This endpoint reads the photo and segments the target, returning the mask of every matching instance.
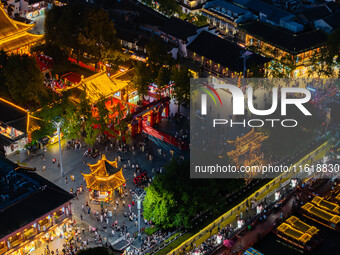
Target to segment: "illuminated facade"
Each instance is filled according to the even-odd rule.
[[[239,42],[246,47],[257,52],[273,59],[273,61],[277,61],[282,64],[281,72],[291,76],[292,77],[307,77],[311,68],[312,62],[312,58],[317,56],[320,52],[321,48],[325,46],[327,39],[327,34],[319,30],[315,30],[297,33],[257,21],[252,21],[238,26],[240,31]]]
[[[340,216],[329,212],[330,211],[325,210],[318,206],[308,202],[300,208],[303,210],[304,216],[313,220],[323,225],[328,227],[339,231],[340,229]]]
[[[18,150],[24,149],[24,147],[28,142],[29,117],[28,111],[12,103],[0,98],[0,110],[1,114],[0,119],[0,143],[1,147],[0,149],[4,155],[8,155]]]
[[[30,46],[34,44],[43,38],[43,35],[38,35],[32,34],[27,31],[31,30],[34,26],[34,24],[27,24],[13,20],[9,17],[1,4],[0,9],[0,50],[4,50],[5,52],[17,54],[23,54],[29,52]]]
[[[102,158],[95,164],[88,164],[91,170],[91,174],[86,174],[82,173],[85,180],[88,188],[90,192],[90,199],[97,201],[103,201],[108,202],[112,200],[114,191],[117,190],[120,192],[122,191],[122,187],[126,182],[126,181],[123,175],[122,168],[119,171],[118,168],[117,161],[111,161],[107,160],[106,156],[102,154]]]
[[[68,238],[71,230],[71,220],[72,214],[71,203],[72,195],[50,182],[29,170],[21,168],[10,161],[0,157],[0,173],[3,178],[1,181],[2,195],[6,198],[1,200],[0,205],[0,223],[1,227],[0,242],[0,254],[9,254],[20,255],[29,254],[38,248],[48,243],[56,238]]]
[[[206,72],[217,77],[229,77],[234,78],[239,77],[243,77],[244,65],[243,59],[241,57],[244,52],[244,48],[227,40],[206,31],[203,31],[187,46],[188,58],[201,65]],[[252,72],[251,68],[254,66],[260,70],[260,72],[264,72],[265,68],[270,60],[269,59],[253,52],[246,62],[246,77],[252,77]]]
[[[233,141],[227,141],[231,144],[237,148],[233,150],[228,152],[227,151],[227,155],[234,164],[238,166],[241,164],[247,166],[257,164],[262,159],[261,152],[261,148],[262,142],[269,137],[260,132],[255,132],[253,128],[250,132],[241,137],[237,137],[237,139]]]
[[[306,244],[312,240],[312,239],[319,231],[320,230],[313,226],[311,226],[300,220],[296,217],[292,216],[288,219],[277,228],[276,233],[279,237],[292,244],[300,248],[304,249],[306,248]]]

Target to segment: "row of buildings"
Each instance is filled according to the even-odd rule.
[[[0,156],[0,224],[1,228],[0,237],[0,254],[6,254],[19,255],[30,254],[41,247],[45,248],[46,245],[55,238],[61,237],[67,239],[71,236],[72,224],[72,209],[70,201],[74,196],[35,173],[35,169],[23,168]]]
[[[273,1],[249,0],[234,0],[192,1],[182,0],[178,3],[181,7],[183,12],[199,14],[206,16],[209,25],[198,27],[186,21],[181,20],[173,16],[169,18],[158,13],[142,3],[129,0],[121,0],[103,6],[109,11],[114,22],[123,46],[136,53],[145,53],[145,45],[152,36],[159,36],[169,45],[174,57],[180,56],[196,63],[209,73],[221,76],[242,76],[246,70],[248,76],[252,74],[251,68],[256,66],[263,71],[270,72],[274,61],[276,66],[282,65],[281,71],[292,77],[304,77],[309,76],[312,63],[311,59],[319,54],[321,48],[326,46],[328,34],[339,28],[340,12],[339,4],[332,2],[326,2],[321,4],[291,3],[287,1],[278,3]],[[252,57],[248,58],[245,69],[240,58],[245,51],[253,52]],[[238,52],[234,57],[224,52]],[[255,54],[267,58],[258,61],[260,57]],[[257,59],[255,62],[251,58]]]
[[[43,15],[48,8],[49,6],[48,1],[42,0],[4,0],[3,3],[4,7],[8,13],[11,17],[15,17],[17,15],[24,17],[28,19],[34,18],[40,15]]]

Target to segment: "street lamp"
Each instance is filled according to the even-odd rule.
[[[61,176],[64,177],[64,174],[62,160],[61,146],[60,133],[60,129],[64,121],[63,119],[58,119],[60,120],[55,120],[51,121],[54,127],[55,126],[57,129],[58,139],[59,143],[59,147],[60,161],[60,166]]]
[[[246,62],[247,58],[249,58],[253,53],[247,50],[242,50],[241,53],[241,58],[243,58],[243,83],[242,87],[244,92],[245,92],[245,81],[247,68],[246,67]]]
[[[137,188],[132,193],[133,198],[135,199],[137,203],[138,215],[138,237],[139,243],[141,240],[141,234],[140,227],[141,223],[140,222],[140,218],[141,212],[142,202],[146,194],[146,192],[141,188]]]

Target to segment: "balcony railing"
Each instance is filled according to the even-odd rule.
[[[38,232],[38,231],[35,227],[31,232],[26,234],[25,232],[24,235],[24,239],[27,240],[31,238],[37,234]]]
[[[11,247],[14,247],[22,243],[23,242],[23,238],[21,235],[21,237],[15,240],[10,242]]]
[[[0,249],[0,254],[1,254],[5,253],[8,249],[6,245],[5,245],[1,248]]]
[[[44,231],[49,228],[52,224],[52,222],[50,221],[42,225],[40,225],[41,232],[42,231]]]

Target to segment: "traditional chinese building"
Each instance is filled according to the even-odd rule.
[[[91,174],[86,174],[82,173],[86,182],[88,188],[90,192],[90,199],[97,201],[103,201],[108,202],[113,199],[113,193],[115,190],[122,191],[122,187],[126,182],[126,181],[123,175],[122,168],[118,169],[117,161],[111,161],[107,160],[106,156],[102,154],[102,158],[95,164],[88,164],[91,170]]]
[[[9,53],[21,54],[28,53],[31,46],[43,38],[43,35],[37,35],[27,32],[32,29],[36,25],[32,24],[27,24],[17,21],[11,19],[7,14],[1,4],[0,9],[0,50],[3,50]]]
[[[109,77],[110,74],[105,71],[102,71],[91,76],[86,78],[82,77],[79,83],[74,86],[67,88],[73,90],[77,95],[76,91],[81,90],[85,90],[88,97],[91,103],[95,103],[104,98],[108,99],[112,97],[113,98],[124,101],[128,98],[129,101],[134,98],[136,90],[129,86],[129,83],[133,74],[130,70],[115,76]]]
[[[72,214],[71,203],[72,195],[35,173],[35,169],[23,168],[0,156],[0,224],[1,228],[0,235],[0,255],[6,254],[19,255],[30,254],[38,248],[59,237],[68,238],[71,228]]]
[[[240,43],[253,50],[282,63],[283,63],[281,72],[286,73],[294,77],[306,77],[312,65],[312,58],[320,53],[321,48],[325,46],[327,39],[327,34],[320,30],[300,31],[294,32],[284,28],[274,26],[258,21],[252,21],[247,23],[243,24],[238,27],[240,31]]]
[[[233,141],[226,141],[231,144],[236,148],[234,150],[227,152],[227,156],[228,156],[231,162],[238,166],[241,164],[245,166],[253,165],[258,163],[262,158],[261,152],[261,148],[262,142],[269,137],[260,132],[255,132],[253,128],[250,132],[241,137],[237,137],[237,139]]]
[[[245,49],[238,45],[206,31],[202,31],[187,47],[188,54],[188,58],[202,65],[203,69],[210,74],[220,77],[229,77],[234,78],[243,76],[244,64],[243,59],[240,57],[245,53]],[[270,59],[252,52],[246,62],[247,77],[252,76],[251,71],[252,67],[255,67],[264,72]]]
[[[31,115],[29,111],[2,98],[0,98],[0,153],[6,156],[19,150],[25,149],[23,148],[29,141],[31,132],[39,127],[35,120],[36,118]]]

